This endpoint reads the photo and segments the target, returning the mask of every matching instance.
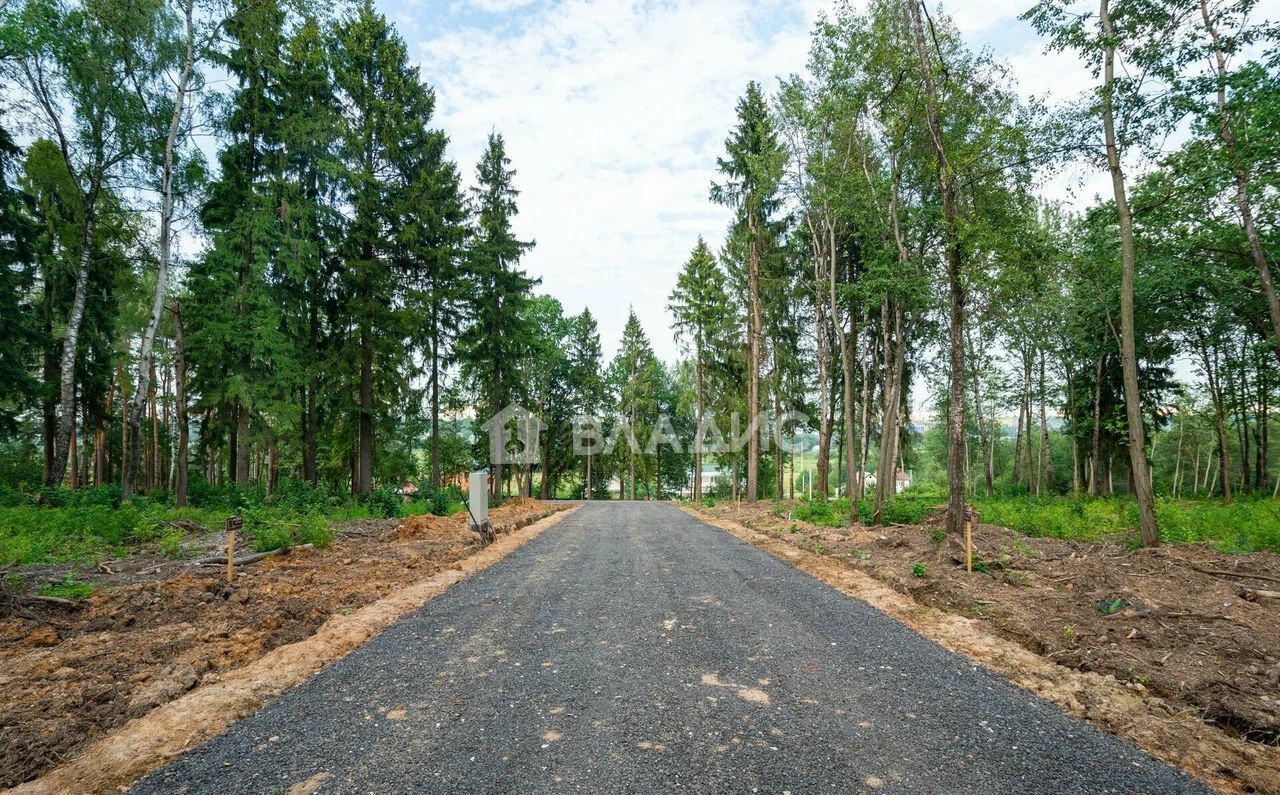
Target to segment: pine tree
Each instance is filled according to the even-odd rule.
[[[377,425],[382,422],[395,424],[392,410],[409,391],[408,341],[412,319],[404,303],[406,283],[404,261],[395,245],[395,230],[402,214],[403,174],[413,172],[406,164],[419,157],[420,147],[443,147],[443,136],[427,127],[434,108],[434,93],[420,82],[417,68],[410,64],[405,44],[383,15],[376,12],[370,0],[365,0],[352,17],[337,26],[334,78],[343,95],[344,114],[341,139],[343,191],[351,210],[342,249],[344,263],[339,280],[340,315],[352,327],[342,344],[342,361],[358,372],[353,491],[363,495],[372,489]]]
[[[512,220],[517,213],[516,199],[519,194],[513,183],[515,174],[505,153],[505,145],[501,135],[492,132],[477,169],[477,186],[472,189],[472,205],[475,221],[467,257],[470,283],[467,313],[469,322],[458,341],[458,354],[465,375],[475,385],[482,416],[492,417],[519,396],[519,372],[515,365],[531,348],[532,334],[523,308],[537,282],[518,267],[519,260],[534,244],[518,240],[512,229]],[[492,477],[492,497],[500,499],[503,477],[501,461],[494,461]]]
[[[602,353],[597,323],[589,309],[584,308],[582,313],[574,318],[569,353],[573,408],[592,423],[599,420],[606,395],[605,383],[602,373]],[[583,481],[583,499],[593,499],[596,477],[593,447],[588,447],[584,462]]]
[[[308,16],[290,38],[281,63],[282,74],[289,76],[280,83],[281,126],[280,135],[284,153],[283,192],[280,215],[282,242],[278,257],[275,289],[282,307],[282,320],[297,366],[297,392],[302,479],[314,485],[318,483],[321,418],[321,391],[330,380],[326,366],[332,354],[328,311],[332,303],[341,220],[336,203],[337,181],[340,165],[335,144],[339,135],[340,113],[329,62],[329,46],[317,20]]]
[[[227,112],[218,125],[229,142],[219,154],[220,178],[210,186],[201,216],[214,244],[203,258],[190,268],[187,353],[192,364],[193,389],[216,415],[213,427],[203,428],[206,445],[230,436],[230,473],[239,489],[249,487],[250,439],[252,418],[266,403],[269,389],[286,370],[288,346],[280,331],[279,306],[269,288],[271,270],[282,238],[278,215],[283,167],[280,96],[284,14],[275,0],[237,0],[225,26],[233,44],[219,60],[236,81]]]
[[[761,264],[769,245],[770,217],[779,203],[776,194],[781,179],[785,154],[779,141],[759,84],[751,82],[737,107],[738,124],[725,142],[727,156],[718,159],[718,168],[725,178],[723,183],[712,185],[711,195],[713,200],[737,211],[736,224],[747,238],[747,299],[748,324],[747,347],[747,408],[752,431],[749,437],[747,456],[747,501],[756,502],[758,491],[760,396],[760,372],[763,356],[763,305],[761,277]]]
[[[17,430],[17,419],[38,395],[39,383],[28,368],[40,342],[35,307],[31,306],[31,291],[35,284],[36,270],[34,242],[37,232],[35,220],[31,217],[25,194],[13,181],[17,171],[15,163],[21,153],[6,129],[0,126],[0,324],[6,331],[6,343],[0,350],[0,439]]]
[[[646,428],[656,421],[657,395],[661,365],[656,359],[650,342],[635,312],[631,308],[618,351],[609,369],[617,395],[618,410],[626,424],[626,451],[618,451],[618,455],[625,457],[628,472],[627,483],[627,497],[635,500],[637,480],[645,475],[646,461],[644,457],[637,460],[641,439],[647,437]]]
[[[722,344],[723,328],[731,317],[725,294],[725,277],[704,240],[700,236],[689,258],[677,279],[677,286],[668,299],[668,310],[672,313],[677,340],[686,339],[694,360],[695,380],[695,431],[693,456],[694,476],[694,501],[700,501],[702,494],[702,432],[706,399],[707,364],[709,359],[716,356]]]

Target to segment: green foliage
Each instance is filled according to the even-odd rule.
[[[87,599],[94,591],[96,587],[90,583],[78,582],[70,572],[61,583],[49,584],[39,588],[37,592],[40,595],[75,600]]]
[[[386,518],[398,516],[403,501],[402,497],[398,491],[384,486],[374,489],[364,496],[361,501],[367,507],[377,516]]]
[[[917,562],[911,564],[911,568],[912,576],[916,578],[923,578],[927,576],[927,568],[925,564]]]
[[[1004,526],[1030,536],[1043,536],[1073,540],[1099,541],[1111,537],[1127,537],[1137,529],[1137,508],[1131,500],[1120,498],[1019,497],[976,500],[975,505],[984,522]],[[1280,499],[1259,498],[1227,504],[1216,500],[1181,500],[1161,499],[1157,501],[1157,515],[1164,540],[1177,543],[1210,543],[1224,552],[1280,551]]]

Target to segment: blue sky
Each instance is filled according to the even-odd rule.
[[[541,290],[558,298],[571,314],[588,305],[599,320],[606,358],[612,357],[630,306],[635,308],[660,357],[670,361],[678,354],[664,305],[679,270],[699,234],[717,247],[728,223],[728,212],[710,204],[706,196],[725,137],[734,120],[734,105],[750,79],[774,88],[778,76],[804,70],[812,23],[830,3],[813,0],[698,0],[694,2],[551,0],[377,0],[381,9],[395,22],[438,96],[436,122],[451,136],[451,156],[469,181],[489,130],[504,134],[521,193],[517,232],[538,242],[523,264],[542,281]],[[954,0],[945,6],[973,47],[987,47],[1010,63],[1023,93],[1065,99],[1089,88],[1090,76],[1070,55],[1046,54],[1031,28],[1016,18],[1033,0]],[[1046,194],[1079,202],[1107,188],[1100,174],[1062,174],[1044,186]],[[1280,0],[1263,0],[1273,13]]]

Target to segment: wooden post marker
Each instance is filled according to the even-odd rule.
[[[972,523],[968,517],[966,517],[965,526],[966,560],[966,564],[967,572],[971,574],[973,569],[972,534]]]
[[[226,525],[227,534],[226,573],[226,580],[228,585],[232,585],[234,574],[235,560],[234,556],[237,531],[243,526],[243,519],[239,516],[233,516],[228,518]]]
[[[979,518],[978,513],[972,508],[966,505],[965,510],[965,532],[966,564],[967,572],[971,574],[973,571],[973,529]]]

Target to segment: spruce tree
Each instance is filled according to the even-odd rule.
[[[748,333],[747,338],[747,408],[752,431],[749,437],[747,455],[747,501],[755,502],[758,494],[760,395],[760,373],[764,347],[763,330],[762,261],[770,244],[770,218],[778,204],[777,190],[781,179],[785,157],[760,86],[752,81],[737,107],[737,125],[726,140],[726,156],[718,159],[718,168],[725,178],[723,182],[712,185],[711,198],[736,210],[736,226],[746,239]]]
[[[501,134],[490,133],[487,147],[477,167],[477,185],[472,190],[472,210],[475,218],[467,258],[470,294],[467,303],[468,324],[458,340],[458,354],[464,373],[476,387],[480,417],[486,419],[494,416],[519,396],[519,371],[516,365],[530,350],[533,330],[529,326],[524,306],[538,281],[529,277],[519,266],[519,260],[534,244],[517,239],[511,221],[517,215],[515,174],[505,153],[505,145]],[[501,461],[494,461],[491,488],[494,499],[500,498],[503,478]]]

